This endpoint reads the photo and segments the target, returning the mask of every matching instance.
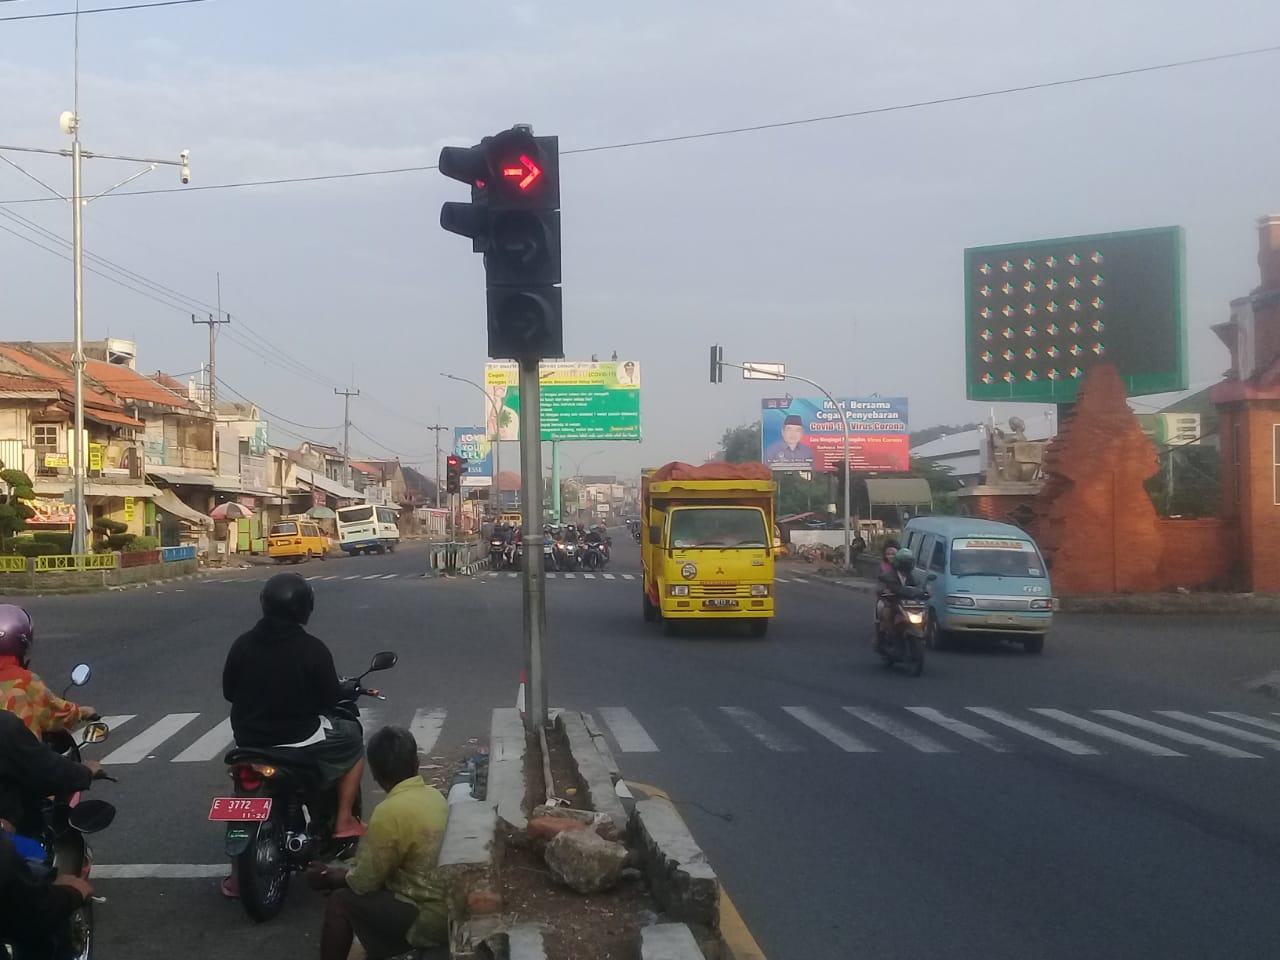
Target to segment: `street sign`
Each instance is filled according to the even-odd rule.
[[[778,381],[785,380],[785,365],[781,363],[758,363],[748,362],[743,364],[743,379],[750,380],[767,380]]]
[[[641,440],[640,401],[640,364],[634,360],[600,362],[546,361],[539,366],[542,440]],[[490,363],[485,366],[485,391],[490,401],[486,405],[486,431],[492,436],[497,430],[494,419],[496,407],[502,418],[500,437],[504,440],[516,440],[522,408],[519,387],[519,371],[515,364]]]

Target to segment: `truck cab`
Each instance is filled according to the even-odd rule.
[[[774,615],[774,508],[777,487],[764,465],[710,465],[703,467],[672,464],[646,474],[642,481],[642,556],[644,571],[643,615],[646,621],[662,621],[670,633],[683,621],[729,620],[747,623],[754,635],[764,636]]]

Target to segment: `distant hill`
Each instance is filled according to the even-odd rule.
[[[979,421],[962,425],[942,425],[934,426],[915,431],[910,434],[910,444],[912,448],[916,447],[940,438],[946,436],[978,429],[982,425]]]

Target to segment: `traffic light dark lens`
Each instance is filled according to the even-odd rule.
[[[529,269],[539,267],[547,260],[549,241],[546,225],[537,214],[522,211],[508,213],[494,219],[492,253],[499,257],[508,269]]]

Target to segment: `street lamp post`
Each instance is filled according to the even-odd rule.
[[[490,508],[497,514],[502,513],[501,492],[501,427],[500,412],[497,404],[493,397],[479,384],[472,380],[454,375],[441,372],[442,377],[472,386],[481,392],[490,406],[494,416],[495,429],[493,438],[494,466],[490,497]]]
[[[86,363],[83,341],[83,207],[93,200],[105,196],[162,165],[181,167],[180,179],[184,185],[190,182],[189,151],[181,150],[178,160],[99,154],[84,150],[79,139],[80,119],[78,115],[78,80],[76,87],[76,110],[63,112],[60,117],[61,130],[72,137],[71,149],[53,150],[5,145],[0,145],[0,154],[7,151],[59,156],[70,159],[72,167],[72,195],[66,198],[6,158],[1,158],[60,199],[71,202],[73,215],[73,305],[74,319],[72,364],[74,372],[74,441],[69,445],[73,476],[74,515],[72,553],[85,554],[87,535],[85,495],[88,445],[84,421],[84,375]],[[82,189],[82,161],[87,158],[146,164],[147,168],[128,177],[101,193],[85,199]]]

